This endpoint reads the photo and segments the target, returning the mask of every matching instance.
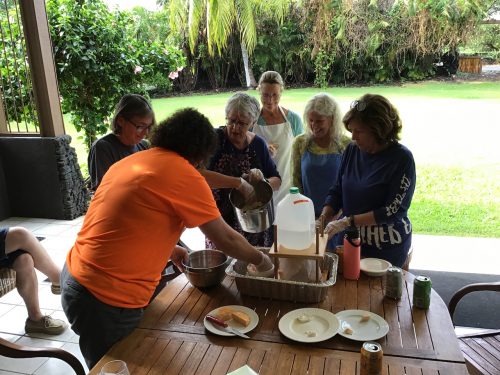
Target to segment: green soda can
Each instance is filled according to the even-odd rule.
[[[420,275],[414,279],[413,302],[413,306],[422,309],[428,309],[430,305],[431,293],[431,289],[432,283],[430,277]]]

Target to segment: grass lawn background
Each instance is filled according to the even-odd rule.
[[[340,104],[343,114],[349,109],[350,102],[366,93],[376,93],[388,97],[398,108],[403,121],[402,142],[413,152],[417,167],[417,185],[410,212],[415,233],[447,235],[500,237],[500,84],[496,82],[427,82],[400,86],[334,87],[323,90],[314,88],[298,89],[285,89],[280,104],[301,114],[308,99],[318,92],[325,91],[334,96]],[[214,94],[201,94],[157,99],[153,100],[153,107],[159,122],[176,110],[188,106],[196,108],[206,115],[216,127],[224,123],[224,106],[231,92]],[[80,165],[85,166],[87,153],[71,122],[70,116],[65,116],[66,130],[73,138],[72,145],[76,148]],[[248,92],[258,98],[258,92],[253,90]]]

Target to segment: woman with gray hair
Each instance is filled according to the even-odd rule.
[[[300,189],[300,192],[313,200],[316,218],[320,216],[325,199],[331,186],[335,183],[340,163],[342,153],[351,140],[343,134],[342,115],[338,103],[329,95],[325,93],[319,93],[308,101],[305,108],[303,118],[306,125],[305,133],[296,138],[292,147],[292,184]]]
[[[238,187],[225,184],[223,180],[229,181],[230,176],[240,178],[248,176],[249,181],[266,179],[274,190],[280,189],[281,181],[280,176],[268,150],[266,141],[248,130],[256,123],[260,110],[259,102],[254,97],[239,91],[229,98],[225,108],[226,126],[219,127],[216,131],[218,140],[218,146],[213,157],[207,167],[208,172],[202,173],[212,188],[215,200],[223,218],[231,227],[239,232],[254,246],[271,246],[273,241],[272,228],[260,233],[245,233],[240,227],[231,203],[229,199],[230,187]],[[207,238],[206,242],[207,248],[214,248],[213,244]],[[226,188],[213,188],[222,186]]]
[[[88,158],[88,165],[90,180],[91,190],[95,191],[99,185],[104,175],[111,166],[118,161],[136,152],[145,150],[149,148],[149,143],[144,139],[149,133],[155,123],[155,118],[153,110],[149,102],[143,96],[136,94],[125,94],[116,106],[113,118],[111,124],[112,133],[108,134],[94,142],[90,150]]]

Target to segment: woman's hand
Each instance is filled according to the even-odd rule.
[[[256,168],[252,168],[254,169],[251,169],[248,175],[249,182],[252,184],[264,180],[264,176],[261,170]]]
[[[326,224],[333,219],[335,215],[334,211],[332,207],[328,205],[325,205],[322,210],[321,216],[325,217],[324,218],[324,223]]]
[[[274,273],[274,265],[268,255],[262,253],[262,259],[260,263],[256,265],[250,265],[247,269],[249,273],[249,275],[253,276],[266,277],[272,277]]]
[[[348,216],[344,218],[339,220],[334,220],[329,223],[328,224],[325,228],[325,234],[327,234],[328,238],[329,239],[330,239],[336,234],[342,231],[347,228],[350,224],[350,220]]]
[[[187,250],[183,247],[176,245],[173,250],[170,259],[179,270],[179,271],[184,272],[184,270],[183,263],[187,263],[189,259],[189,255]]]
[[[268,145],[268,149],[270,154],[272,158],[275,158],[277,156],[279,145],[275,143],[272,143]]]
[[[247,203],[248,202],[254,198],[256,193],[254,187],[243,178],[240,178],[240,185],[237,189],[243,196],[243,197]]]

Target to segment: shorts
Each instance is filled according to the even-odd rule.
[[[0,229],[0,267],[11,268],[15,260],[21,255],[28,252],[22,250],[17,250],[8,254],[5,254],[5,242],[7,234],[8,234],[9,228],[5,227]]]

